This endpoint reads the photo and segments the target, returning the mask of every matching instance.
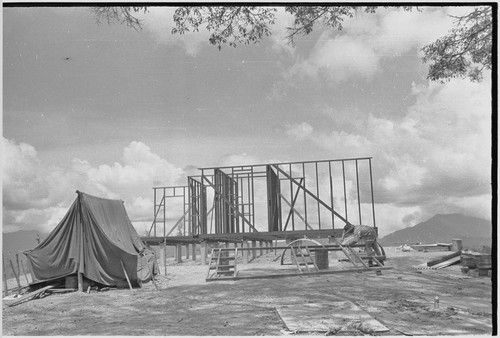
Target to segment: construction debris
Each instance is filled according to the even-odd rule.
[[[423,252],[432,251],[451,251],[452,247],[452,244],[442,243],[438,243],[434,244],[418,244],[410,245],[411,248],[418,251],[425,251]]]
[[[491,255],[470,251],[464,251],[461,255],[461,265],[463,266],[461,270],[464,274],[467,274],[472,277],[484,277],[486,276],[491,277],[492,271]]]
[[[319,332],[324,332],[330,335],[334,333],[345,332],[360,332],[370,334],[375,334],[390,331],[387,327],[350,301],[334,301],[327,304],[315,303],[285,305],[277,307],[277,311],[289,331],[296,333]]]
[[[406,244],[404,244],[400,246],[395,249],[396,251],[400,251],[405,252],[415,251],[415,249],[414,249],[410,246]]]
[[[55,287],[54,285],[51,285],[44,287],[35,291],[25,295],[19,299],[12,303],[6,305],[9,307],[15,306],[24,302],[27,301],[37,298],[41,297],[45,292]]]

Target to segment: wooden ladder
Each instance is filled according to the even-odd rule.
[[[350,262],[355,266],[353,267],[359,268],[363,267],[364,268],[369,268],[369,267],[363,260],[363,258],[368,258],[361,255],[363,254],[360,255],[353,250],[354,249],[349,246],[345,246],[339,245],[342,251],[346,256]],[[376,265],[381,267],[384,265],[374,256],[369,256],[369,259],[373,259],[371,260],[376,263]]]
[[[238,248],[214,248],[211,253],[206,280],[210,280],[219,279],[226,277],[237,277],[237,254]],[[230,255],[232,251],[233,255]]]
[[[297,268],[300,273],[307,272],[315,272],[319,271],[315,261],[312,256],[308,246],[298,244],[291,247],[291,251],[292,259],[297,266]]]

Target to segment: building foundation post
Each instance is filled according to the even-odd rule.
[[[192,260],[195,261],[196,261],[196,243],[192,243]]]
[[[177,244],[176,247],[176,263],[182,263],[182,246],[181,244]]]
[[[207,263],[207,243],[206,241],[202,241],[200,244],[201,258],[201,264],[206,265]]]

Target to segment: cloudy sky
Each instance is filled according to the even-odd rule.
[[[193,168],[221,165],[363,157],[373,157],[374,181],[377,221],[381,235],[421,222],[437,214],[458,212],[487,219],[491,217],[491,84],[488,72],[483,83],[473,83],[467,80],[453,80],[443,85],[426,80],[427,66],[421,62],[421,47],[443,35],[451,28],[452,20],[448,15],[463,12],[469,8],[426,7],[420,12],[408,12],[386,9],[374,14],[361,13],[347,22],[341,32],[318,27],[310,36],[296,38],[295,47],[284,41],[285,28],[292,20],[280,8],[272,36],[255,45],[217,48],[209,44],[207,32],[171,35],[173,8],[151,8],[143,17],[143,29],[139,31],[120,25],[97,24],[88,8],[37,8],[3,8],[3,232],[32,229],[49,231],[55,227],[75,198],[77,190],[104,197],[122,199],[140,235],[153,217],[152,186],[186,184],[185,176],[193,173]]]

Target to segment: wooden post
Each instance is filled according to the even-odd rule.
[[[23,274],[25,278],[27,285],[29,285],[29,283],[28,279],[27,274],[24,268],[24,264],[22,261],[20,266],[23,272]]]
[[[233,245],[234,249],[235,265],[237,264],[237,252],[238,252],[237,250],[238,246],[239,246],[237,242],[234,242]]]
[[[165,246],[164,246],[160,248],[160,254],[159,252],[160,260],[160,266],[163,267],[165,266]]]
[[[206,265],[207,263],[207,243],[206,241],[202,241],[200,244],[201,264]]]
[[[27,267],[29,266],[27,260],[24,265],[24,270],[25,268],[26,273],[30,275],[30,278],[32,282],[34,281],[34,277],[32,271]]]
[[[190,254],[189,249],[189,244],[186,244],[185,246],[186,256],[185,254],[186,260],[189,259]]]
[[[292,240],[288,238],[286,238],[285,241],[286,245],[290,244]],[[290,255],[290,258],[292,261],[293,262],[291,251],[292,250],[288,250],[287,256]]]
[[[120,259],[121,266],[125,275],[127,282],[131,291],[133,290],[132,286],[127,273],[124,266],[123,262]]]
[[[182,246],[181,244],[177,244],[176,247],[176,263],[182,263]]]
[[[164,248],[163,258],[164,264],[164,274],[166,277],[167,273],[167,247],[166,242],[165,240],[163,244]]]
[[[196,261],[196,243],[192,243],[192,260],[195,261]]]
[[[462,250],[462,240],[460,239],[453,239],[452,241],[452,245],[453,251],[454,251],[458,252]]]
[[[254,240],[252,240],[252,259],[255,259],[256,257],[256,241]]]
[[[6,257],[2,257],[3,273],[3,280],[5,295],[7,295],[8,291],[7,277],[6,273],[5,258]]]
[[[242,250],[243,256],[243,264],[248,264],[248,260],[249,250]],[[248,249],[249,247],[249,243],[248,241],[244,241],[242,244],[242,248],[244,248]]]
[[[263,240],[259,241],[259,249],[260,247],[259,252],[259,256],[262,256],[263,254],[263,241],[261,241]]]
[[[17,275],[19,276],[19,280],[21,277],[20,266],[19,257],[19,253],[16,253],[15,258],[16,256],[16,263],[17,271]]]
[[[78,272],[78,290],[79,292],[83,292],[83,273]]]
[[[9,261],[13,272],[15,276],[15,278],[19,288],[21,287],[19,279],[19,277],[16,273],[15,268],[9,256]]]

